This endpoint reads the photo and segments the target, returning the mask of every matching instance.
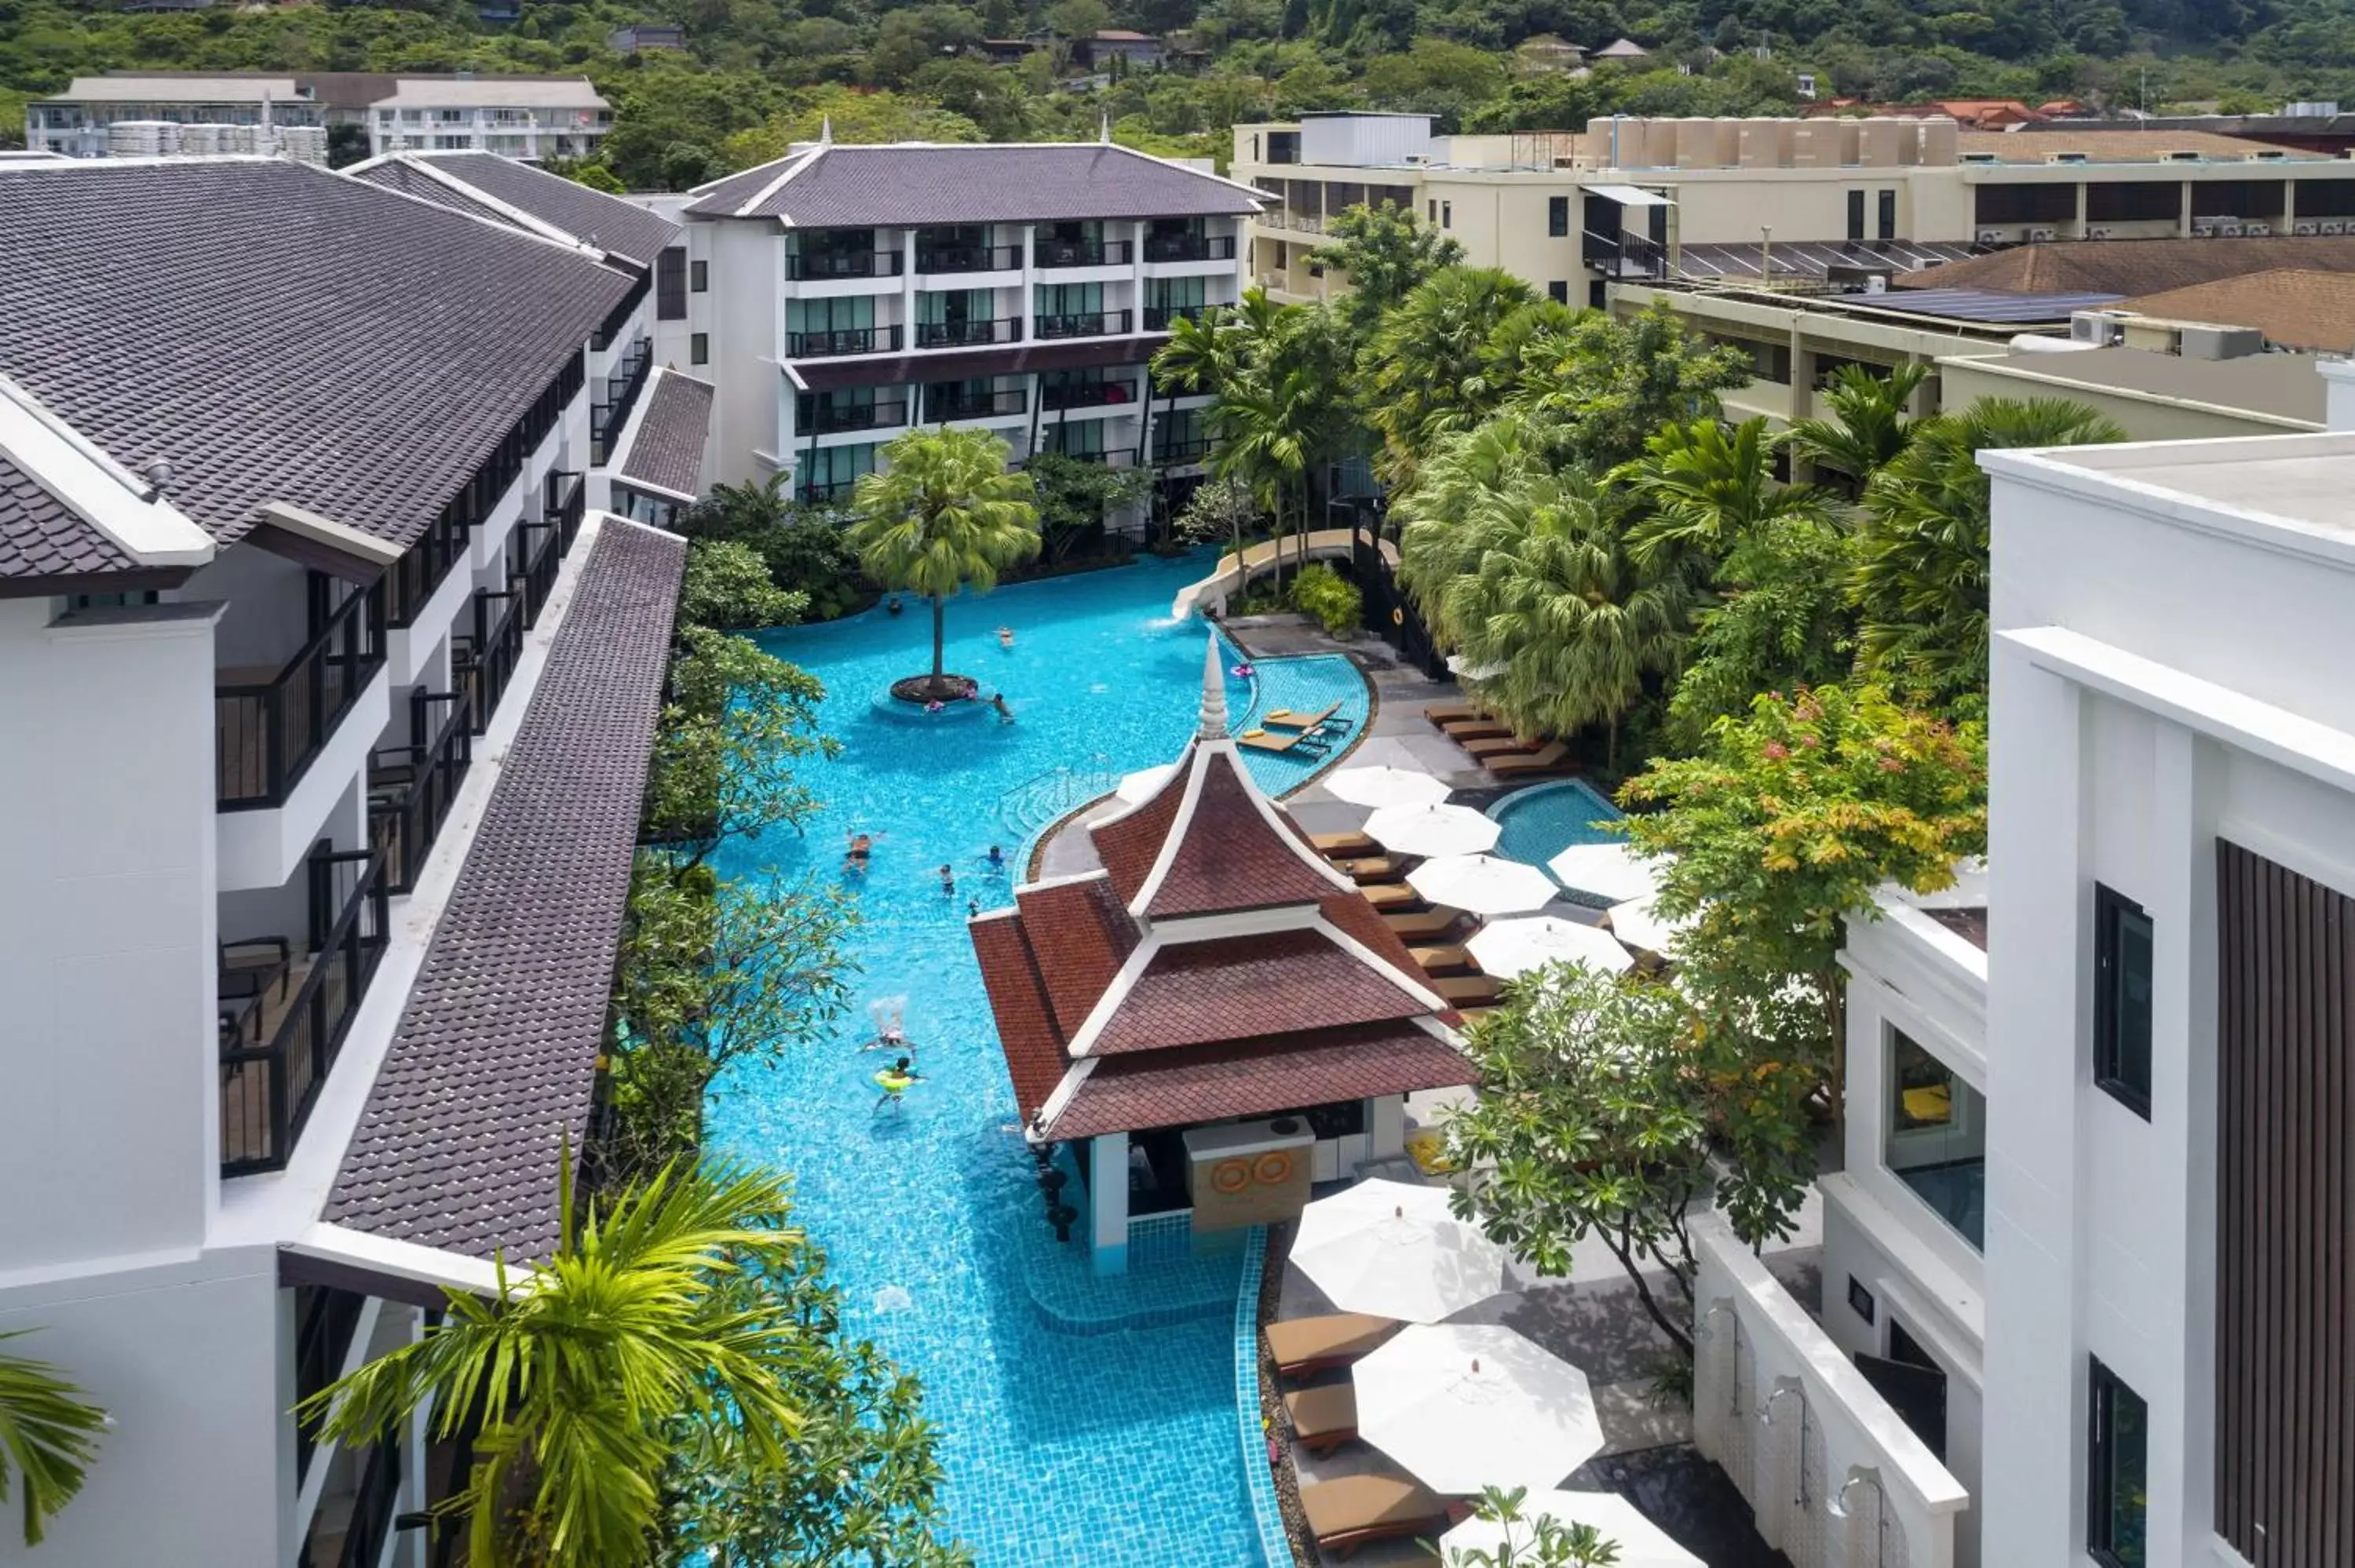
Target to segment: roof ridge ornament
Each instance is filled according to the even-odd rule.
[[[1224,685],[1225,674],[1220,662],[1220,649],[1218,635],[1213,631],[1208,642],[1203,689],[1198,727],[1198,737],[1204,740],[1220,740],[1228,737],[1228,720]]]
[[[821,134],[818,142],[821,146],[832,146],[834,140],[830,113],[822,118]]]
[[[1108,146],[1113,144],[1108,108],[1102,111],[1100,116],[1100,140],[1102,144]]]

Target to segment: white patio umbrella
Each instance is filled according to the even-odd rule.
[[[1451,1529],[1438,1542],[1445,1554],[1482,1551],[1493,1553],[1509,1544],[1518,1563],[1536,1539],[1535,1522],[1546,1517],[1565,1527],[1581,1524],[1594,1527],[1601,1540],[1617,1545],[1616,1568],[1709,1568],[1704,1560],[1683,1549],[1624,1497],[1610,1493],[1557,1490],[1530,1493],[1519,1508],[1524,1522],[1511,1527],[1476,1518]]]
[[[1506,672],[1508,666],[1502,662],[1471,664],[1462,653],[1449,655],[1445,661],[1445,667],[1461,680],[1476,682],[1493,679]]]
[[[1447,1189],[1369,1178],[1335,1195],[1308,1203],[1300,1217],[1289,1257],[1338,1308],[1417,1322],[1433,1322],[1486,1299],[1502,1289],[1506,1253],[1468,1223],[1449,1213]]]
[[[1434,1491],[1453,1495],[1476,1494],[1487,1486],[1549,1489],[1602,1449],[1604,1441],[1586,1375],[1511,1329],[1497,1325],[1411,1325],[1357,1363],[1352,1372],[1360,1437],[1380,1448]]]
[[[1646,895],[1612,906],[1605,916],[1612,933],[1626,945],[1640,951],[1659,954],[1667,953],[1677,937],[1690,929],[1695,922],[1690,916],[1671,922],[1657,913],[1655,895]]]
[[[1435,804],[1385,807],[1371,813],[1362,830],[1393,853],[1424,856],[1475,854],[1493,848],[1501,832],[1499,824],[1481,812],[1466,806]]]
[[[1390,767],[1361,767],[1339,769],[1323,780],[1323,787],[1337,799],[1369,807],[1435,804],[1445,800],[1452,792],[1450,787],[1432,775]]]
[[[1560,892],[1551,880],[1535,866],[1485,854],[1460,854],[1432,858],[1409,874],[1408,883],[1419,895],[1432,903],[1485,915],[1516,914],[1537,910],[1554,898]]]
[[[1177,765],[1173,762],[1124,775],[1119,781],[1115,793],[1121,801],[1130,804],[1140,804],[1153,797],[1176,772]]]
[[[1656,890],[1656,871],[1649,858],[1636,856],[1624,841],[1572,845],[1550,859],[1547,868],[1564,886],[1609,902],[1618,902],[1645,896]]]
[[[1618,939],[1604,928],[1549,916],[1492,921],[1474,935],[1465,945],[1484,973],[1506,980],[1559,960],[1577,960],[1603,973],[1620,973],[1633,967],[1634,959]]]

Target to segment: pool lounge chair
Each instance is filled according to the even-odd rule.
[[[1449,971],[1468,972],[1476,969],[1475,962],[1467,948],[1455,945],[1411,947],[1410,955],[1427,974],[1437,974]]]
[[[1413,910],[1424,902],[1412,887],[1403,883],[1360,885],[1359,891],[1378,910],[1386,913],[1395,913]]]
[[[1427,982],[1431,989],[1450,1003],[1458,1007],[1496,1002],[1502,995],[1502,984],[1494,978],[1482,973],[1432,980]]]
[[[1567,748],[1559,741],[1550,743],[1537,751],[1518,754],[1485,757],[1480,759],[1484,768],[1493,776],[1498,778],[1521,778],[1574,771]]]
[[[1378,855],[1367,858],[1337,860],[1333,862],[1336,868],[1349,875],[1361,885],[1398,883],[1403,879],[1404,872],[1401,863],[1391,857]]]
[[[1486,709],[1480,704],[1470,702],[1431,704],[1423,711],[1426,719],[1435,726],[1484,718],[1487,716]]]
[[[1442,733],[1461,745],[1475,741],[1514,737],[1515,726],[1501,720],[1481,719],[1447,724],[1442,726]]]
[[[1280,1375],[1293,1377],[1355,1362],[1391,1337],[1403,1325],[1393,1319],[1366,1314],[1330,1314],[1270,1322],[1265,1328],[1266,1338]]]
[[[1311,843],[1319,853],[1333,859],[1342,859],[1378,855],[1381,853],[1379,842],[1361,831],[1311,835]]]
[[[1461,911],[1444,906],[1410,914],[1386,914],[1382,917],[1394,934],[1407,941],[1442,938],[1452,932],[1464,916]]]
[[[1476,760],[1485,762],[1487,758],[1527,755],[1542,749],[1550,742],[1516,736],[1479,740],[1464,744],[1463,748]]]
[[[1346,732],[1350,726],[1350,720],[1338,716],[1342,703],[1337,701],[1314,715],[1296,714],[1287,709],[1277,709],[1263,715],[1263,724],[1270,727],[1310,731],[1329,725],[1337,731]]]
[[[1326,1454],[1358,1436],[1358,1420],[1353,1384],[1338,1382],[1284,1393],[1284,1404],[1295,1440],[1312,1454]]]
[[[1365,1474],[1305,1485],[1300,1489],[1300,1501],[1310,1532],[1322,1551],[1345,1558],[1368,1542],[1401,1537],[1437,1537],[1450,1525],[1444,1499],[1404,1475]]]
[[[1247,730],[1236,737],[1238,745],[1249,748],[1280,754],[1298,750],[1302,755],[1314,758],[1323,756],[1330,749],[1324,742],[1305,730],[1274,736],[1261,729]]]

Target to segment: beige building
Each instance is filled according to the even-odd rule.
[[[2194,132],[2010,134],[1964,131],[1946,120],[1613,119],[1593,121],[1584,132],[1434,136],[1428,115],[1338,113],[1235,128],[1232,175],[1276,199],[1251,226],[1250,278],[1282,299],[1317,299],[1347,285],[1309,262],[1329,218],[1356,203],[1395,202],[1462,242],[1473,264],[1503,267],[1567,302],[1602,305],[1612,282],[1721,281],[1817,284],[1840,269],[1903,271],[2002,245],[2050,239],[2347,232],[2355,220],[2355,162]]]

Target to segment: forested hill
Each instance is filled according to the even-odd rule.
[[[2264,110],[2288,100],[2355,99],[2355,0],[597,0],[524,5],[519,23],[490,26],[457,0],[399,6],[254,5],[149,16],[48,0],[0,0],[0,146],[22,140],[24,99],[61,89],[72,75],[112,69],[559,71],[589,74],[618,106],[606,162],[632,187],[680,187],[772,155],[830,117],[840,140],[1092,138],[1108,113],[1120,141],[1164,153],[1221,155],[1234,122],[1347,106],[1431,111],[1451,130],[1576,129],[1595,114],[1776,113],[1796,108],[1798,72],[1812,72],[1821,91],[1886,101],[1965,96]],[[1182,36],[1184,68],[1081,72],[1069,42],[1108,26]],[[1582,79],[1548,71],[1523,41],[1551,37],[1592,49],[1629,36],[1654,51],[1649,69],[1603,68]],[[612,29],[629,21],[675,22],[687,29],[688,52],[624,58],[607,47]],[[988,65],[973,49],[982,37],[1048,37],[1051,41],[1017,65]]]

